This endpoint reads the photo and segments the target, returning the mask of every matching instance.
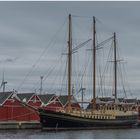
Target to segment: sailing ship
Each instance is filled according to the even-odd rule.
[[[74,110],[71,106],[72,86],[71,88],[72,62],[72,31],[71,27],[72,27],[71,15],[69,15],[69,31],[68,36],[69,34],[68,43],[68,105],[66,109],[59,111],[53,111],[49,110],[39,109],[40,122],[42,126],[43,129],[50,130],[73,130],[84,129],[105,128],[123,128],[132,127],[137,122],[138,114],[135,112],[127,108],[125,108],[114,103],[111,107],[105,106],[98,106],[97,108],[96,101],[96,48],[96,43],[95,39],[96,33],[96,21],[94,16],[93,19],[93,49],[92,47],[93,54],[92,52],[93,58],[93,91],[92,108],[88,110],[81,108],[81,110]],[[113,36],[114,40],[114,66],[115,90],[115,99],[117,99],[117,73],[116,68],[117,64],[116,55],[116,36],[115,32]]]

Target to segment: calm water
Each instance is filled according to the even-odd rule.
[[[0,138],[3,139],[16,139],[20,138],[25,139],[64,139],[95,139],[93,138],[100,139],[126,139],[124,138],[130,139],[134,139],[140,138],[140,128],[131,129],[116,129],[110,130],[112,129],[104,130],[91,130],[73,131],[49,132],[38,130],[1,130],[0,133]]]

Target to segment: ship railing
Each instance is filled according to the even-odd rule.
[[[77,116],[87,118],[101,119],[115,119],[115,115],[110,113],[111,114],[105,113],[105,114],[98,112],[99,113],[95,112],[97,113],[92,113],[88,111],[74,111],[70,114]]]

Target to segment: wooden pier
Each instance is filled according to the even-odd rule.
[[[21,122],[13,121],[0,121],[0,130],[5,129],[3,130],[8,129],[40,129],[41,127],[40,122],[38,121],[19,121]]]

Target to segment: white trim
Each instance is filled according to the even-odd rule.
[[[45,106],[48,105],[48,104],[53,97],[57,95],[54,95],[48,102],[47,104],[46,104],[41,100],[39,96],[37,97],[40,99],[41,103],[43,103]],[[43,94],[42,93],[42,95],[43,95]]]
[[[27,104],[33,96],[37,94],[33,93],[33,95],[28,99]],[[28,94],[28,93],[27,92],[27,94]]]
[[[48,103],[44,105],[48,106],[46,105],[50,104],[51,99],[55,96],[58,97],[55,95],[48,101]]]
[[[63,108],[64,108],[64,107],[60,100],[58,96],[57,97],[57,98],[60,102]]]
[[[15,94],[15,97],[13,97],[14,100],[14,98],[21,101],[19,97],[18,98],[17,93],[12,93]]]
[[[64,108],[63,104],[61,103],[61,101],[59,100],[58,96],[56,96],[55,100],[58,99],[58,101],[61,104],[62,107],[61,108]],[[54,102],[53,101],[50,102],[48,102],[48,104],[46,106]],[[60,108],[60,107],[59,107]]]
[[[6,101],[11,95],[11,94],[15,94],[12,92],[11,93],[5,100],[1,105],[3,106],[3,105]]]

